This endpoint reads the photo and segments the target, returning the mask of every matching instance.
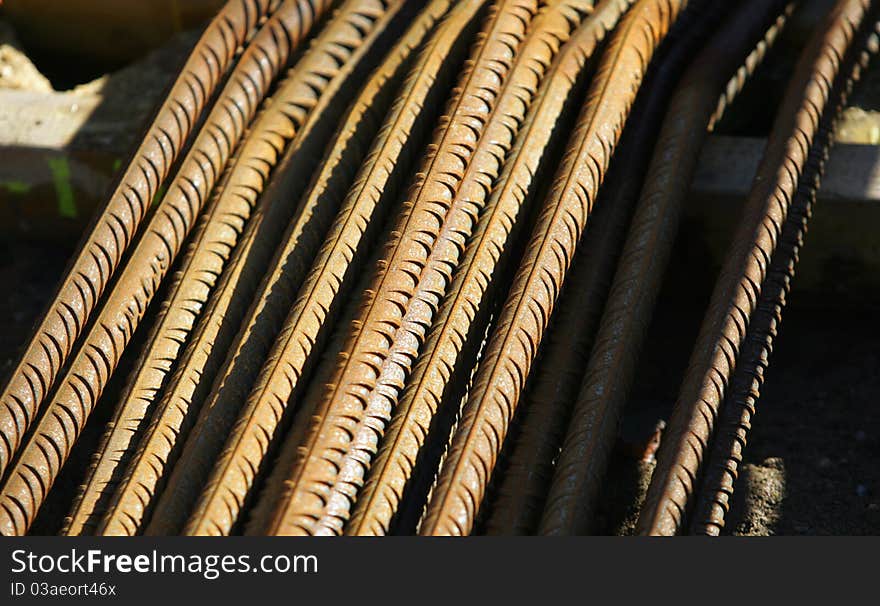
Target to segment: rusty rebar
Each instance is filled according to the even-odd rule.
[[[455,193],[464,186],[470,164],[488,152],[503,156],[517,125],[511,121],[494,131],[493,112],[509,98],[503,94],[538,4],[533,0],[499,0],[495,5],[451,101],[420,171],[411,187],[398,226],[366,298],[359,320],[353,329],[333,381],[319,407],[318,419],[307,436],[301,457],[293,463],[287,490],[282,496],[267,529],[271,534],[339,534],[350,513],[351,502],[362,481],[390,413],[391,405],[376,392],[384,389],[391,400],[402,379],[399,375],[380,384],[389,365],[393,373],[412,361],[408,358],[395,360],[388,350],[395,342],[395,331],[403,325],[407,308],[422,277],[437,269],[428,265],[437,246],[443,248],[446,256],[435,262],[453,268],[468,232],[481,206],[481,199],[458,201]],[[445,252],[443,236],[453,237],[455,252]],[[487,195],[489,185],[475,181],[471,186]],[[410,332],[404,338],[418,338]],[[518,115],[520,109],[506,110]]]
[[[732,16],[688,69],[671,100],[615,276],[554,474],[540,526],[542,534],[579,534],[587,531],[593,518],[598,492],[617,433],[621,413],[633,382],[636,365],[674,241],[680,217],[709,124],[727,84],[749,53],[764,36],[784,7],[786,0],[752,0]]]
[[[694,510],[691,534],[719,535],[724,527],[725,517],[729,510],[734,484],[737,478],[753,417],[782,315],[813,203],[820,172],[819,167],[809,168],[814,159],[817,165],[825,162],[817,156],[815,144],[782,231],[762,288],[760,298],[752,315],[719,420],[711,451],[705,464],[704,477]],[[813,178],[817,183],[807,185]]]
[[[458,185],[442,223],[408,299],[399,301],[404,305],[399,318],[392,320],[399,325],[391,333],[385,362],[366,398],[368,411],[379,411],[386,424],[399,404],[399,400],[419,355],[430,355],[422,346],[443,300],[456,299],[454,280],[471,271],[466,245],[482,222],[491,221],[496,212],[487,203],[528,113],[531,104],[556,51],[572,30],[592,9],[592,2],[553,2],[546,3],[529,24],[510,64],[508,73],[499,89],[494,108],[486,121],[469,163],[463,168]],[[350,484],[359,491],[364,485],[369,461],[359,476],[353,476]],[[503,232],[513,227],[503,217],[492,223]],[[377,442],[369,451],[374,455],[380,446]]]
[[[330,383],[338,365],[338,355],[343,348],[350,331],[349,326],[356,320],[362,305],[359,297],[344,298],[338,302],[339,309],[335,312],[338,319],[327,338],[327,346],[315,362],[311,378],[297,399],[294,416],[278,449],[277,455],[268,464],[268,472],[260,487],[257,499],[246,516],[247,522],[243,529],[245,535],[264,535],[266,526],[274,511],[275,506],[285,489],[285,481],[289,473],[289,464],[299,456],[298,452],[310,428],[326,387]],[[368,288],[373,276],[369,272],[361,272],[353,276],[352,292],[362,292]],[[362,262],[367,266],[374,266],[384,253],[381,247],[376,246],[369,251],[368,258]],[[390,220],[387,225],[383,225],[377,238],[388,237],[394,225]],[[450,9],[453,13],[460,5],[460,1]]]
[[[796,0],[275,0],[229,0],[201,37],[85,238],[0,398],[0,534],[25,534],[50,494],[34,531],[63,499],[75,498],[64,534],[451,534],[580,533],[591,531],[600,490],[702,143],[772,44]],[[720,534],[827,153],[834,119],[880,38],[880,6],[867,0],[839,0],[806,47],[788,89],[700,331],[672,418],[665,431],[638,530],[644,534]],[[91,464],[82,470],[80,456],[99,439]],[[85,481],[73,496],[65,488],[84,472]],[[109,414],[104,435],[92,434]],[[134,368],[126,382],[119,368]]]
[[[657,455],[657,464],[636,529],[643,534],[674,535],[683,528],[701,470],[705,450],[713,434],[718,413],[764,281],[769,264],[810,150],[819,130],[822,115],[836,104],[831,97],[833,83],[853,55],[853,41],[862,27],[873,26],[879,6],[867,0],[839,0],[812,38],[801,58],[786,92],[740,223],[716,284],[672,417]]]
[[[300,375],[314,353],[314,343],[321,341],[327,325],[332,324],[344,303],[343,293],[360,291],[351,285],[365,265],[365,256],[392,203],[396,203],[402,182],[408,177],[409,169],[441,102],[458,72],[475,29],[484,10],[485,2],[456,3],[419,55],[349,195],[331,230],[330,234],[300,292],[276,346],[271,361],[286,365],[292,373]],[[267,375],[252,395],[256,403],[267,398],[290,399],[290,394],[304,386],[299,381],[292,385]],[[249,529],[263,528],[271,510],[266,496],[261,499],[260,515],[251,516]],[[283,484],[283,477],[276,473],[276,483]]]
[[[525,115],[514,143],[461,262],[457,268],[447,296],[433,321],[434,327],[419,354],[420,358],[396,407],[364,489],[359,493],[353,517],[346,529],[349,534],[387,534],[396,515],[440,408],[456,400],[473,364],[488,321],[488,313],[506,271],[511,251],[528,213],[528,206],[543,174],[550,144],[571,104],[573,91],[578,89],[586,74],[585,63],[628,6],[628,1],[609,0],[590,10],[592,2],[559,2],[546,5],[535,19],[521,54],[537,57],[543,66],[532,103]],[[529,69],[529,62],[520,62],[520,69]]]
[[[196,228],[157,321],[116,408],[73,510],[65,525],[64,534],[88,534],[96,522],[95,509],[112,491],[123,470],[150,409],[155,403],[173,363],[194,326],[250,215],[256,197],[240,195],[239,187],[259,188],[262,175],[255,181],[250,175],[249,156],[246,144],[211,201]],[[235,68],[217,106],[206,121],[207,126],[193,144],[196,152],[189,154],[180,171],[192,186],[200,173],[204,183],[197,188],[208,193],[218,178],[217,170],[226,164],[230,154],[253,118],[259,104],[299,41],[303,40],[329,7],[329,0],[295,0],[287,0],[253,39]],[[91,389],[99,393],[103,386],[91,382]],[[273,118],[265,114],[261,119],[264,124]],[[260,133],[261,125],[257,124],[254,131]]]
[[[271,82],[272,65],[281,66],[277,60],[271,61],[262,50],[275,57],[281,44],[273,39],[273,43],[253,54],[255,74],[246,73],[227,84],[228,99],[215,106],[163,198],[157,206],[100,310],[77,353],[60,379],[51,403],[38,423],[4,482],[0,504],[15,504],[0,513],[0,532],[24,532],[67,457],[146,310],[206,201],[226,162]],[[286,144],[295,133],[309,100],[315,95],[312,87],[294,91],[283,85],[280,100],[261,116],[227,176],[224,189],[219,190],[220,226],[229,230],[225,236],[238,232]],[[288,15],[297,21],[299,10]],[[203,242],[209,249],[215,242]],[[272,29],[272,39],[279,33]]]
[[[160,498],[153,521],[147,529],[148,534],[165,534],[179,531],[186,521],[202,487],[202,479],[207,479],[262,363],[272,347],[297,288],[303,287],[278,341],[295,346],[300,343],[316,344],[321,337],[320,331],[331,324],[340,303],[339,295],[349,290],[351,278],[363,262],[364,250],[387,208],[394,201],[397,185],[410,166],[409,159],[432,115],[444,86],[458,65],[465,35],[483,2],[461,3],[449,14],[415,62],[367,157],[346,197],[308,276],[302,283],[302,272],[307,268],[310,257],[302,257],[291,267],[287,260],[289,253],[302,248],[301,229],[293,228],[261,287],[224,368],[220,373],[214,400],[198,419],[191,446],[187,447],[170,478],[168,491],[176,493],[175,498]],[[283,398],[278,390],[293,389],[283,381],[271,380],[257,388],[269,398]],[[307,332],[302,336],[301,329],[292,327],[298,317]]]
[[[834,140],[833,134],[834,122],[847,101],[850,89],[878,47],[877,29],[861,47],[865,49],[848,77],[837,83],[830,97],[835,106],[824,114],[809,154],[787,217],[774,252],[733,373],[719,420],[711,451],[705,465],[704,478],[695,504],[690,530],[692,534],[720,535],[725,526],[725,518],[730,508],[732,495],[763,384],[799,257],[805,238],[826,162]]]
[[[18,515],[27,512],[32,516],[69,452],[162,279],[182,244],[209,192],[207,188],[218,177],[222,167],[211,163],[227,143],[232,127],[242,132],[245,126],[234,122],[235,111],[229,108],[217,108],[218,125],[208,122],[197,138],[210,148],[207,153],[198,145],[193,146],[174,181],[146,227],[146,236],[138,242],[114,288],[110,293],[76,357],[72,362],[49,408],[32,435],[3,486],[0,505],[9,501],[24,505],[15,516],[4,520],[0,511],[0,527],[21,530],[30,521]],[[326,72],[340,71],[344,65],[345,51],[353,52],[358,46],[352,46],[368,25],[382,19],[385,14],[385,4],[366,4],[349,1],[357,6],[343,6],[318,39],[331,38],[326,47],[314,46],[292,70],[245,140],[218,196],[231,199],[229,215],[221,219],[233,222],[253,206],[288,143],[297,133],[320,99],[320,93],[327,85]],[[244,88],[252,84],[247,78],[228,85]],[[240,102],[254,104],[260,99],[251,99],[245,94]]]
[[[229,534],[238,521],[241,512],[250,501],[255,484],[265,468],[279,434],[288,424],[285,420],[292,415],[288,402],[293,401],[301,380],[305,383],[313,363],[313,353],[319,352],[331,325],[326,321],[315,326],[314,338],[291,341],[286,330],[280,334],[235,424],[183,531],[187,535]],[[413,22],[365,87],[342,127],[336,146],[350,147],[350,139],[357,134],[358,151],[366,152],[376,133],[409,59],[450,6],[450,0],[432,0]],[[278,257],[290,265],[294,247],[307,248],[314,254],[325,234],[332,218],[363,159],[364,152],[346,161],[345,176],[334,175],[332,168],[339,163],[331,156],[322,162],[322,177],[311,191],[304,205],[302,216],[309,219],[308,229],[298,225],[288,236],[287,245]],[[328,195],[327,179],[334,178],[341,183],[334,183],[334,195]],[[294,263],[296,274],[301,277],[307,268],[306,264]],[[318,215],[325,217],[317,222]]]
[[[654,52],[687,2],[675,0],[639,0],[627,14],[613,36],[599,66],[549,194],[542,202],[542,210],[522,262],[488,345],[449,452],[442,467],[420,527],[421,534],[469,534],[505,437],[561,287],[626,119]]]
[[[278,6],[280,0],[229,0],[201,36],[143,139],[81,244],[47,309],[8,380],[0,397],[0,478],[5,473],[27,432],[34,422],[57,377],[128,247],[136,235],[143,218],[219,84],[233,64],[239,46],[245,44],[258,28],[262,19]]]
[[[488,535],[535,534],[540,520],[557,457],[590,353],[629,223],[670,97],[682,72],[717,20],[711,13],[718,11],[716,6],[690,5],[664,43],[664,52],[647,77],[622,136],[619,152],[613,157],[608,176],[597,199],[595,211],[574,261],[535,368],[523,396],[522,413],[486,522],[485,531]]]
[[[280,163],[260,202],[266,213],[261,230],[252,242],[250,255],[263,257],[275,249],[282,226],[290,221],[295,208],[304,222],[303,209],[290,202],[297,200],[321,156],[321,151],[348,103],[350,92],[375,64],[375,58],[385,50],[385,44],[397,31],[397,24],[406,17],[405,2],[356,2],[350,0],[340,5],[336,14],[314,40],[312,45],[291,70],[265,114],[269,117],[275,111],[285,118],[278,125],[261,119],[257,125],[271,127],[265,133],[253,132],[245,144],[265,145],[258,135],[283,138],[277,142],[280,151],[287,147],[283,158],[266,154],[261,161],[264,168]],[[113,497],[99,528],[100,534],[128,534],[141,530],[155,501],[155,491],[164,481],[189,428],[193,403],[180,400],[186,377],[181,377],[163,399],[152,422]],[[260,183],[256,183],[243,194],[255,197],[262,188]],[[198,490],[198,479],[192,476],[190,492]],[[176,495],[182,503],[187,493],[179,487]],[[197,380],[210,382],[212,378],[202,375]],[[236,192],[237,188],[231,183],[226,191]]]

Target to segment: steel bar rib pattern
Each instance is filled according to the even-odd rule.
[[[577,534],[587,531],[594,512],[597,494],[615,438],[621,412],[634,378],[636,363],[671,251],[678,223],[708,125],[729,80],[784,7],[785,1],[759,0],[747,4],[733,15],[697,58],[674,93],[647,175],[600,324],[581,389],[576,401],[550,489],[541,525],[543,534]]]
[[[710,11],[687,9],[671,34],[667,50],[643,87],[623,134],[619,152],[614,156],[607,180],[596,203],[597,207],[586,237],[576,256],[539,360],[524,396],[522,416],[486,525],[486,533],[491,535],[534,534],[541,516],[558,454],[606,299],[628,223],[642,186],[639,176],[645,173],[664,112],[677,77],[705,38]]]
[[[323,339],[319,330],[328,324],[314,323],[304,339],[289,339],[285,333],[279,336],[275,350],[271,353],[254,389],[228,439],[227,444],[185,529],[185,534],[228,534],[253,486],[262,462],[267,456],[285,412],[286,405],[300,378],[307,373],[314,349]],[[447,0],[440,0],[431,3],[414,21],[412,26],[392,50],[388,58],[373,75],[373,80],[366,84],[363,96],[356,101],[349,116],[348,128],[342,127],[342,133],[355,133],[369,122],[363,115],[380,105],[375,97],[398,81],[398,75],[406,65],[405,59],[422,40],[449,7]],[[305,213],[327,212],[335,205],[329,205],[327,192],[320,179],[306,201]],[[287,242],[300,242],[304,237],[295,230]],[[312,238],[311,249],[315,249],[325,229]],[[285,249],[279,258],[291,259]],[[299,359],[293,365],[287,361],[292,357]],[[347,137],[343,136],[336,143],[346,143]],[[290,350],[294,348],[298,350],[294,356]],[[333,165],[325,161],[324,166]]]
[[[535,20],[529,42],[536,47],[543,46],[549,53],[543,59],[547,66],[534,100],[523,120],[519,135],[505,162],[498,187],[492,192],[475,233],[435,320],[435,325],[395,412],[365,489],[359,497],[355,515],[347,531],[354,534],[386,534],[389,529],[440,404],[456,399],[452,392],[468,374],[483,332],[491,299],[516,236],[527,201],[534,196],[535,176],[542,170],[541,163],[570,94],[584,68],[584,64],[627,6],[627,2],[603,2],[580,24],[591,7],[584,3],[561,2],[548,5]]]
[[[434,104],[444,69],[442,62],[461,45],[463,35],[481,5],[477,3],[464,3],[451,12],[428,44],[430,51],[417,60],[403,87],[406,92],[392,108],[346,199],[301,291],[306,294],[298,296],[279,336],[278,347],[286,350],[270,354],[269,364],[282,363],[277,367],[283,374],[279,381],[260,377],[252,399],[246,408],[257,407],[255,414],[265,407],[287,399],[278,395],[278,391],[295,387],[288,382],[288,369],[301,374],[322,326],[321,318],[335,315],[341,293],[348,289],[351,274],[363,261],[363,248],[369,240],[367,228],[379,222],[371,220],[390,202],[382,194],[383,190],[390,192],[408,166],[407,157],[411,152],[409,143],[417,141]],[[283,312],[294,294],[300,278],[296,275],[286,278],[279,272],[277,281],[273,272],[264,285],[263,294],[258,297],[243,331],[255,333],[265,331],[263,318],[268,315],[278,316],[272,331],[277,333],[284,318]],[[187,461],[183,460],[174,475],[187,482]],[[289,290],[286,302],[269,300],[279,290]],[[298,355],[304,355],[298,360],[291,360],[288,348]],[[282,280],[291,283],[285,288],[279,289],[277,282]],[[270,336],[264,340],[267,347],[272,344]],[[267,307],[277,308],[267,315]],[[286,267],[278,267],[277,272],[286,271]],[[193,450],[193,458],[200,456]]]
[[[878,45],[877,31],[871,34],[860,59],[844,82],[836,84],[839,88],[831,94],[838,106],[825,114],[810,152],[786,221],[780,234],[777,249],[774,253],[734,372],[730,379],[730,384],[713,447],[706,464],[705,476],[697,499],[690,529],[692,534],[719,535],[725,526],[725,518],[730,509],[731,499],[763,383],[793,279],[800,252],[803,247],[825,166],[833,140],[834,123],[849,94],[851,86],[857,80]]]
[[[457,202],[455,194],[486,140],[496,144],[487,133],[496,104],[503,98],[501,94],[538,4],[527,0],[503,0],[494,5],[429,151],[428,156],[409,191],[398,232],[380,264],[380,272],[368,292],[367,300],[332,384],[320,406],[319,419],[308,436],[301,459],[294,462],[288,490],[282,497],[266,531],[275,534],[310,534],[339,533],[350,512],[349,505],[362,481],[390,412],[390,405],[371,394],[382,389],[387,365],[406,364],[408,358],[397,360],[390,357],[397,330],[406,323],[406,312],[421,277],[430,270],[431,254],[446,232],[469,228],[450,222],[468,220],[455,214],[479,211],[478,203]],[[455,260],[447,256],[443,261],[454,266]]]
[[[123,255],[136,234],[152,200],[167,177],[173,163],[180,153],[215,90],[234,61],[237,48],[253,35],[261,18],[279,3],[266,0],[230,0],[206,29],[157,114],[147,134],[120,178],[116,188],[95,220],[94,226],[84,240],[57,292],[2,392],[0,414],[0,476],[4,473],[52,386]]]
[[[629,12],[614,35],[599,67],[547,199],[543,203],[538,222],[475,379],[475,389],[470,395],[420,528],[421,534],[468,534],[472,528],[493,469],[572,258],[639,86],[654,52],[686,3],[662,0],[640,0]]]
[[[877,7],[865,0],[839,0],[806,49],[786,93],[731,248],[712,296],[665,439],[657,456],[658,462],[639,521],[639,531],[648,534],[673,535],[685,526],[689,504],[728,384],[774,250],[824,114],[834,108],[833,85],[839,73],[852,58],[853,43],[863,26],[872,29]]]
[[[172,364],[186,340],[227,261],[249,216],[255,199],[240,194],[241,189],[258,187],[251,175],[255,168],[247,162],[250,156],[247,149],[242,149],[233,164],[241,170],[231,169],[223,180],[222,194],[214,197],[190,243],[181,268],[177,273],[159,319],[129,381],[120,406],[115,413],[76,509],[67,525],[66,534],[81,534],[87,526],[92,526],[96,505],[113,486],[128,458],[126,454],[137,436],[148,411],[155,402]],[[204,162],[212,152],[217,158],[210,165],[225,166],[230,153],[253,118],[260,98],[266,95],[272,82],[286,63],[290,54],[327,9],[328,2],[288,2],[284,3],[252,40],[230,77],[229,93],[221,97],[203,132],[204,144],[198,138],[186,162]],[[226,145],[204,151],[209,141],[223,141],[228,138]],[[211,173],[203,186],[208,192],[219,175]],[[272,117],[264,116],[253,130],[265,129]],[[184,163],[179,174],[188,174],[192,171]]]
[[[364,59],[365,50],[373,44],[377,36],[401,7],[401,3],[385,2],[364,3],[350,0],[339,7],[338,16],[318,36],[311,47],[290,71],[284,83],[280,86],[272,103],[255,127],[259,129],[264,122],[268,133],[284,135],[281,144],[291,141],[288,153],[314,153],[314,147],[308,143],[308,134],[322,115],[341,105],[341,100],[335,97],[346,90],[352,64]],[[151,495],[164,474],[156,466],[167,459],[172,435],[177,433],[175,421],[169,424],[158,418],[149,428],[133,462],[129,465],[122,485],[117,488],[112,505],[102,524],[101,533],[129,534],[135,530],[129,527],[132,520],[142,520],[147,506],[145,495]],[[276,203],[285,206],[287,193],[270,188],[265,193],[266,198],[281,197]],[[263,164],[270,168],[280,160],[280,154],[268,157],[264,155]],[[173,406],[162,406],[162,410],[180,420],[179,409]],[[273,107],[284,118],[281,124],[272,124]],[[177,494],[178,502],[184,502],[184,494]],[[195,478],[190,476],[190,484],[195,484]],[[260,191],[256,186],[250,191]]]
[[[36,533],[60,504],[70,514],[53,522],[67,535],[357,535],[580,534],[593,531],[616,440],[702,143],[766,58],[796,0],[243,0],[228,0],[209,22],[106,199],[0,393],[0,535]],[[705,316],[637,525],[644,534],[720,534],[828,149],[834,119],[877,44],[878,2],[837,0],[807,44],[785,94],[757,177]]]

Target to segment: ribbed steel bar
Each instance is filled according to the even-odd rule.
[[[247,522],[243,530],[246,535],[263,535],[277,503],[285,488],[285,481],[289,474],[289,464],[299,456],[299,450],[309,430],[318,406],[322,400],[326,386],[330,383],[338,365],[338,356],[348,338],[350,327],[360,312],[361,302],[359,297],[344,297],[339,303],[339,309],[335,312],[339,321],[333,323],[326,347],[317,360],[310,380],[297,400],[291,427],[286,430],[286,436],[279,446],[277,456],[267,463],[268,473],[260,488],[258,497],[246,515]],[[363,292],[368,288],[373,276],[368,272],[361,272],[352,277],[351,292]],[[383,248],[378,246],[372,248],[363,262],[365,266],[374,266],[382,256]],[[394,224],[390,220],[376,237],[381,238],[387,237]],[[450,17],[462,5],[459,1],[451,10]],[[430,135],[430,130],[423,135]],[[445,93],[450,89],[444,87]]]
[[[421,534],[468,534],[471,530],[534,359],[598,191],[640,85],[655,51],[687,2],[672,0],[640,0],[628,13],[614,34],[602,59],[547,199],[542,201],[542,210],[523,260],[489,343],[449,451],[420,526]]]
[[[60,371],[135,235],[155,196],[226,73],[234,63],[237,50],[255,33],[263,18],[277,7],[279,0],[229,0],[203,33],[121,177],[81,244],[47,309],[0,395],[0,478],[4,474],[26,433],[34,422]]]
[[[249,306],[263,269],[271,256],[271,251],[264,248],[263,237],[274,213],[268,208],[268,221],[259,208],[245,231],[205,310],[204,315],[183,352],[145,431],[146,435],[165,436],[164,447],[155,444],[149,451],[163,463],[157,474],[160,480],[146,484],[149,489],[159,489],[162,485],[161,479],[171,468],[188,435],[188,431],[194,417],[210,391],[213,377],[228,353],[228,347],[239,330],[240,322]],[[104,516],[116,492],[117,481],[107,498],[95,512],[98,524]],[[145,489],[143,495],[142,516],[149,517],[150,503],[159,496]],[[135,454],[149,442],[143,436],[136,446]],[[127,468],[122,468],[123,478]]]
[[[696,499],[691,533],[719,536],[725,525],[725,518],[729,510],[735,482],[737,478],[756,406],[789,290],[818,185],[819,171],[817,166],[811,168],[808,163],[779,239],[757,304],[748,328],[718,423],[718,427],[712,448],[705,465],[705,477]],[[824,163],[815,147],[810,154],[811,162]],[[816,185],[806,185],[814,179]]]
[[[329,324],[319,323],[313,337],[305,341],[290,341],[285,333],[276,341],[253,390],[230,433],[222,452],[183,531],[187,535],[230,534],[251,497],[254,486],[269,462],[270,453],[290,414],[288,403],[301,378],[307,378],[314,356],[308,354],[319,351]],[[357,149],[366,152],[375,136],[389,103],[392,92],[396,92],[408,60],[451,5],[449,0],[432,0],[415,19],[367,84],[342,127],[336,145],[347,147],[353,134],[357,133],[361,142]],[[277,258],[285,260],[286,270],[294,269],[300,278],[308,267],[303,263],[290,263],[294,247],[309,248],[313,257],[333,216],[364,157],[364,153],[359,153],[356,159],[348,160],[345,177],[335,176],[342,183],[334,185],[334,192],[328,192],[326,181],[334,175],[328,172],[326,179],[318,181],[305,202],[302,217],[310,223],[307,230],[300,226],[289,235],[287,246]],[[291,365],[289,348],[295,348],[304,363]],[[322,163],[324,172],[336,164],[329,158]]]
[[[381,130],[342,205],[342,209],[326,237],[321,228],[317,230],[309,215],[332,213],[336,206],[319,187],[306,199],[303,212],[284,237],[279,252],[268,269],[262,271],[266,275],[219,374],[211,397],[199,416],[192,437],[170,477],[166,497],[161,497],[147,532],[151,534],[177,533],[182,529],[202,488],[218,459],[231,429],[265,359],[278,335],[297,289],[311,283],[313,271],[303,284],[302,276],[314,256],[314,247],[325,239],[313,267],[333,270],[344,259],[354,267],[361,263],[359,237],[367,241],[375,223],[380,223],[383,210],[395,196],[396,186],[409,166],[408,159],[433,111],[444,74],[452,74],[458,62],[455,49],[470,19],[459,20],[457,7],[432,38],[436,40],[441,31],[446,32],[439,44],[428,43],[431,52],[426,51],[416,60]],[[344,284],[332,274],[324,278],[318,293],[321,297],[311,309],[332,315],[336,306],[332,299]],[[356,111],[362,112],[374,95],[393,91],[387,82],[365,90]],[[306,317],[316,340],[323,324],[310,312]],[[350,114],[352,129],[363,130],[355,114]],[[284,382],[273,381],[268,385],[274,389],[291,388]],[[426,14],[435,14],[440,5],[433,2]],[[462,3],[462,10],[469,11],[470,3]],[[371,121],[383,119],[379,116],[370,117]]]
[[[408,298],[392,293],[401,305],[400,317],[394,317],[391,323],[398,326],[386,334],[390,340],[385,353],[386,358],[375,378],[372,388],[364,396],[367,414],[378,413],[375,418],[387,421],[398,404],[399,398],[440,304],[453,280],[453,276],[465,271],[460,262],[465,253],[465,247],[479,220],[494,214],[486,206],[487,201],[546,70],[561,41],[592,7],[592,2],[570,3],[549,2],[530,23],[509,66],[509,71],[498,91],[494,109],[487,119],[469,162],[463,169],[458,186],[445,217],[410,293]],[[349,484],[358,491],[363,485],[369,461],[359,475],[351,476]],[[378,448],[378,443],[366,441],[366,451],[372,456]]]
[[[291,70],[243,145],[249,159],[243,162],[241,157],[234,168],[233,177],[220,194],[221,200],[228,196],[247,201],[250,209],[259,202],[273,217],[264,223],[256,246],[274,250],[273,240],[269,235],[278,224],[288,221],[297,200],[311,172],[350,97],[350,91],[374,64],[372,56],[385,51],[384,39],[397,33],[391,26],[397,19],[405,2],[356,2],[350,0],[342,5]],[[164,396],[149,427],[138,446],[137,453],[125,469],[124,477],[114,491],[112,499],[98,529],[100,534],[128,534],[139,531],[152,504],[156,486],[164,479],[168,462],[174,448],[180,445],[180,435],[189,407],[179,401]],[[179,396],[179,380],[166,395]],[[270,171],[278,165],[269,185]],[[233,178],[240,169],[242,180]],[[209,381],[210,377],[201,376],[198,380]]]
[[[440,105],[457,74],[486,5],[486,2],[457,2],[421,51],[380,132],[330,232],[329,236],[300,291],[270,358],[270,365],[251,395],[253,405],[262,407],[274,399],[287,401],[304,386],[300,378],[293,385],[276,372],[287,371],[301,377],[328,327],[336,320],[340,308],[345,305],[344,294],[363,291],[352,286],[362,268],[373,266],[364,261],[390,207],[398,202],[398,194],[413,165],[413,156],[418,153]],[[265,527],[270,507],[265,496],[261,498],[263,515],[253,516],[248,529]],[[276,473],[278,484],[284,479]]]
[[[68,455],[171,264],[183,245],[237,141],[242,136],[272,80],[272,71],[280,66],[277,56],[279,44],[287,44],[288,52],[294,40],[284,35],[285,42],[274,41],[261,48],[271,54],[255,53],[251,67],[257,72],[230,81],[226,88],[230,98],[215,106],[162,200],[157,205],[107,298],[93,322],[76,356],[69,363],[49,406],[26,443],[0,489],[0,532],[24,532]],[[217,208],[223,209],[219,216],[221,226],[238,233],[286,144],[296,131],[309,102],[315,95],[312,83],[297,91],[283,85],[280,99],[261,116],[230,169],[225,188],[218,192]],[[198,287],[204,287],[209,278],[200,275],[196,281]],[[288,15],[298,21],[299,9]],[[202,242],[210,248],[215,242]]]
[[[390,413],[391,404],[374,391],[401,387],[402,377],[391,379],[393,386],[380,383],[389,364],[401,366],[412,360],[392,358],[395,333],[406,321],[406,311],[422,278],[435,272],[433,253],[452,234],[457,234],[455,251],[434,262],[446,265],[446,273],[458,263],[453,254],[458,253],[491,184],[472,182],[474,200],[457,201],[457,192],[471,183],[468,168],[475,162],[487,159],[487,154],[504,155],[517,125],[515,116],[521,114],[528,102],[504,95],[538,4],[533,0],[500,0],[495,6],[450,103],[427,157],[409,192],[397,230],[368,293],[363,310],[347,344],[332,385],[318,409],[318,419],[307,436],[301,457],[293,463],[288,486],[267,529],[271,534],[339,534],[350,513],[350,506],[365,474]],[[501,106],[506,124],[491,120]],[[407,333],[404,338],[416,339],[415,334]],[[482,180],[492,177],[490,168]]]
[[[709,122],[729,81],[748,54],[764,36],[784,8],[787,0],[749,0],[731,17],[689,68],[676,89],[666,116],[612,285],[581,388],[578,395],[550,488],[540,527],[541,534],[580,534],[588,531],[594,514],[598,492],[617,433],[621,413],[633,382],[637,362],[672,248],[680,218]]]
[[[740,468],[744,451],[782,316],[815,203],[825,164],[832,146],[834,121],[846,103],[851,87],[879,45],[876,30],[864,46],[865,50],[847,78],[837,84],[830,97],[836,105],[825,113],[810,152],[794,198],[774,252],[732,376],[709,457],[705,464],[704,479],[697,497],[690,527],[690,534],[720,535],[725,526],[725,518],[730,508],[734,487]]]
[[[790,0],[785,9],[777,18],[776,22],[767,30],[764,37],[749,54],[728,83],[724,93],[720,96],[717,107],[709,122],[708,131],[714,131],[717,124],[724,116],[727,110],[748,82],[751,77],[765,60],[785,28],[786,24],[799,4],[801,0]]]
[[[462,382],[468,377],[487,323],[489,309],[499,286],[530,201],[538,184],[537,175],[542,174],[552,138],[560,134],[559,125],[572,96],[586,72],[583,65],[629,5],[628,1],[610,0],[600,4],[588,18],[592,2],[560,2],[547,4],[533,22],[528,40],[521,50],[522,56],[539,58],[543,69],[532,104],[528,109],[498,181],[486,203],[475,232],[455,273],[447,296],[439,310],[432,330],[399,403],[395,407],[390,424],[365,486],[358,496],[353,517],[345,532],[352,534],[388,534],[418,461],[439,408],[459,396]],[[529,62],[520,62],[520,69],[529,69]]]
[[[705,14],[718,8],[690,5],[665,43],[665,50],[657,67],[650,72],[623,133],[619,152],[613,157],[608,177],[597,199],[595,212],[573,264],[540,356],[523,398],[521,419],[486,522],[485,533],[491,535],[522,535],[536,532],[569,417],[580,386],[632,213],[642,187],[643,180],[668,102],[682,71],[705,39],[714,16]]]
[[[853,59],[853,41],[863,28],[873,28],[879,7],[868,0],[839,0],[811,40],[800,60],[785,95],[738,229],[712,296],[673,414],[657,456],[658,461],[636,529],[642,534],[673,535],[683,529],[695,485],[699,478],[706,447],[713,435],[716,420],[752,314],[759,297],[769,264],[813,143],[818,133],[823,114],[835,107],[832,87],[839,74]]]
[[[94,514],[98,502],[106,498],[119,478],[151,407],[159,397],[162,386],[227,261],[251,212],[254,196],[241,196],[238,187],[260,187],[249,174],[253,169],[247,165],[248,153],[246,149],[241,151],[229,172],[199,222],[153,330],[121,397],[73,511],[65,525],[65,534],[88,534],[97,521]],[[229,154],[254,116],[259,103],[299,42],[304,39],[329,6],[329,0],[288,0],[282,4],[251,42],[232,73],[229,84],[206,122],[208,126],[199,136],[179,173],[193,179],[194,171],[207,164],[210,170],[204,174],[199,190],[209,192],[218,176],[213,171],[227,163]],[[92,385],[94,391],[101,391],[100,387]],[[272,118],[263,116],[264,124]]]

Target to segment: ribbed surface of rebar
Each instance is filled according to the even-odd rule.
[[[53,523],[68,535],[352,535],[579,534],[591,531],[609,460],[704,139],[765,58],[796,2],[789,0],[229,0],[205,29],[90,228],[0,393],[0,535],[26,534],[46,500],[70,512]],[[707,312],[674,413],[664,434],[639,529],[649,534],[720,533],[827,151],[831,122],[876,44],[877,2],[838,0],[802,52]],[[92,455],[89,466],[64,466],[85,449]]]

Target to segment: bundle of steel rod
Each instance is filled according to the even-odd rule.
[[[34,523],[66,534],[580,534],[594,531],[599,497],[703,141],[772,47],[797,2],[780,0],[229,0],[202,35],[93,223],[5,385],[0,408],[0,533],[25,534]],[[652,534],[721,532],[768,359],[822,171],[835,118],[874,48],[880,2],[838,0],[806,45],[777,112],[776,121],[705,316],[675,409],[663,436],[638,530]]]

